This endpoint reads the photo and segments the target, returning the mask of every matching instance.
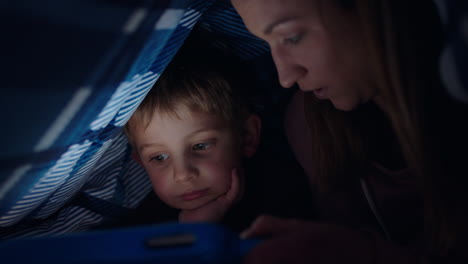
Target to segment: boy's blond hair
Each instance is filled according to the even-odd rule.
[[[241,99],[237,92],[242,88],[229,72],[221,70],[224,67],[216,67],[221,65],[213,65],[205,64],[201,61],[173,61],[166,69],[132,116],[125,126],[124,130],[131,144],[133,144],[132,135],[132,130],[138,127],[147,128],[152,118],[155,113],[172,115],[177,118],[176,110],[178,106],[183,105],[194,111],[199,111],[215,115],[226,121],[231,125],[233,129],[241,129],[242,124],[248,113],[247,105]]]

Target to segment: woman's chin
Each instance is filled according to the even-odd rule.
[[[357,106],[358,104],[352,102],[348,100],[342,100],[330,99],[330,100],[336,109],[343,111],[350,111],[354,110]]]

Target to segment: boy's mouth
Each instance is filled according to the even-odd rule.
[[[190,191],[183,194],[179,196],[182,200],[189,201],[197,199],[203,197],[208,192],[209,188],[207,188],[205,189],[193,191]]]

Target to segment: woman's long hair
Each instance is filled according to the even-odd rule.
[[[340,4],[351,12],[356,12],[361,21],[371,65],[375,71],[378,91],[385,106],[385,112],[398,139],[402,154],[407,164],[417,177],[424,201],[425,237],[430,243],[429,247],[432,252],[438,255],[446,254],[453,248],[463,225],[460,219],[464,212],[462,202],[467,199],[457,199],[461,194],[463,184],[457,182],[461,177],[457,178],[463,160],[456,156],[456,148],[467,147],[462,131],[466,131],[466,120],[462,119],[467,109],[451,100],[441,84],[438,68],[438,61],[442,46],[442,30],[437,13],[432,1],[420,0],[405,1],[385,0],[360,0],[350,1],[338,0]],[[305,95],[305,111],[311,130],[313,140],[314,164],[319,190],[326,191],[350,180],[348,175],[357,175],[372,160],[366,146],[366,135],[363,131],[365,122],[356,122],[360,117],[356,110],[351,113],[338,111],[328,102],[319,102],[311,95]]]

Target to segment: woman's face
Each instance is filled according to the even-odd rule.
[[[357,18],[351,10],[346,10],[340,7],[333,0],[232,0],[233,5],[242,18],[246,26],[253,34],[266,41],[270,46],[272,54],[278,73],[280,82],[283,87],[288,88],[297,83],[301,89],[307,92],[313,92],[317,98],[331,101],[337,109],[348,111],[353,109],[359,104],[375,98],[377,96],[372,73],[363,39],[363,34]]]

